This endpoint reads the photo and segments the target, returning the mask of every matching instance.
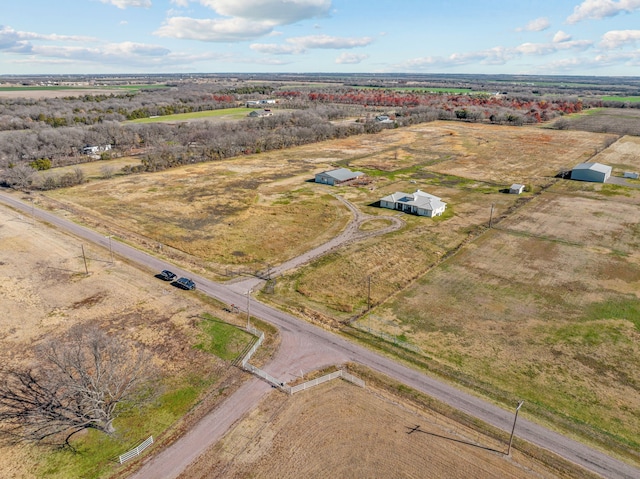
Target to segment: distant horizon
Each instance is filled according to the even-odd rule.
[[[28,74],[0,73],[0,80],[5,77],[108,77],[129,76],[133,77],[140,76],[249,76],[257,75],[272,76],[324,76],[371,77],[388,78],[408,76],[415,77],[482,77],[497,78],[501,77],[544,78],[618,78],[637,79],[640,83],[640,75],[596,75],[568,74],[523,74],[501,73],[497,74],[489,73],[467,73],[463,72],[449,73],[438,72],[430,73],[406,72],[390,72],[386,73],[366,72],[297,72],[293,71],[271,72],[260,71],[248,72],[172,72],[123,72],[101,73],[36,73]]]
[[[0,75],[249,74],[295,74],[301,72],[328,74],[531,75],[626,77],[640,76],[640,0],[519,0],[515,9],[511,0],[460,0],[453,2],[358,0],[81,0],[74,2],[29,1],[4,11],[0,31]]]

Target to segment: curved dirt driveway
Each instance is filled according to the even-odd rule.
[[[291,259],[279,265],[270,268],[270,273],[272,277],[278,276],[289,270],[291,270],[308,263],[313,260],[336,249],[349,243],[371,237],[378,236],[397,230],[403,227],[405,223],[402,219],[397,216],[392,216],[388,215],[382,216],[367,215],[363,213],[353,204],[339,195],[335,194],[333,196],[340,201],[351,211],[353,218],[342,233],[325,243],[301,255]],[[227,283],[228,287],[233,290],[240,293],[244,293],[255,288],[264,281],[260,278],[250,277]],[[362,225],[371,220],[379,220],[381,219],[388,220],[392,223],[384,228],[371,231],[363,231],[360,229]]]

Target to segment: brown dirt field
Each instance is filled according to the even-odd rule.
[[[167,375],[177,377],[189,374],[206,376],[207,372],[223,366],[222,362],[193,348],[198,330],[195,325],[197,318],[208,308],[195,298],[147,274],[118,261],[110,265],[109,251],[84,243],[89,275],[85,274],[80,241],[31,220],[5,207],[0,207],[0,322],[0,362],[4,365],[20,362],[29,362],[32,358],[32,347],[43,341],[61,334],[75,324],[96,324],[112,333],[143,344],[152,352],[156,363]],[[38,450],[25,446],[12,447],[0,447],[0,475],[4,478],[33,478],[37,469],[33,466],[40,460]]]
[[[41,89],[25,90],[4,90],[0,91],[0,98],[21,98],[36,99],[57,98],[88,95],[102,95],[123,93],[123,90],[117,89],[110,90],[108,89],[85,89],[45,90]]]
[[[600,197],[582,197],[575,195],[565,195],[548,192],[543,196],[508,218],[501,226],[509,229],[547,238],[582,244],[594,248],[607,248],[633,256],[637,255],[640,245],[640,226],[637,221],[637,212],[640,205],[640,191],[629,190],[626,196],[605,201]]]
[[[433,171],[479,180],[506,184],[511,182],[541,184],[546,182],[564,168],[571,168],[577,163],[589,160],[604,144],[615,136],[573,131],[561,131],[547,130],[536,127],[518,127],[447,123],[446,127],[440,124],[435,124],[436,131],[431,131],[428,124],[421,131],[428,141],[435,132],[439,139],[430,148],[437,154],[450,156],[445,160],[428,168]]]
[[[218,478],[262,478],[393,477],[414,478],[437,477],[463,477],[472,479],[499,478],[556,478],[557,474],[514,450],[510,459],[504,456],[506,445],[450,421],[432,412],[418,409],[395,398],[368,388],[362,389],[339,379],[290,397],[276,392],[263,401],[261,406],[240,423],[219,443],[210,449],[181,475],[181,479]],[[408,433],[416,425],[420,426],[420,432]]]
[[[626,171],[640,171],[640,137],[630,136],[624,136],[606,149],[598,154],[593,160],[613,167],[613,175],[621,176]]]

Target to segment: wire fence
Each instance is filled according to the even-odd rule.
[[[292,387],[286,387],[286,391],[291,395],[296,393],[319,385],[334,379],[341,378],[353,383],[361,387],[365,387],[365,382],[361,379],[354,376],[342,370],[339,370],[326,375],[303,383]]]

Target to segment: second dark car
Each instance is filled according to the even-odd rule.
[[[197,288],[196,287],[195,283],[191,280],[187,278],[183,277],[182,277],[172,283],[173,285],[182,289],[189,290],[194,290]]]

